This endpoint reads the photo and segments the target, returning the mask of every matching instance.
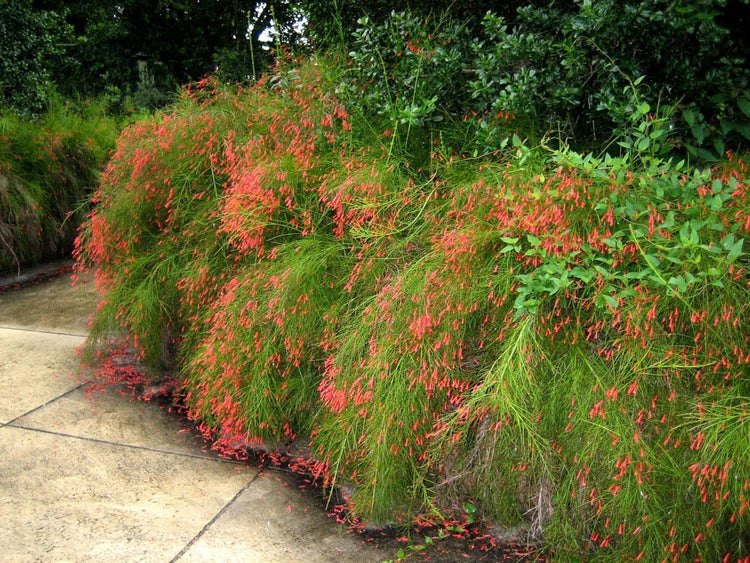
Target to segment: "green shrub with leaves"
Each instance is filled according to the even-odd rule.
[[[733,19],[748,15],[744,4],[729,6],[721,0],[679,5],[658,0],[585,2],[518,5],[515,15],[486,13],[480,30],[455,23],[447,13],[426,16],[409,12],[393,13],[378,24],[363,17],[349,44],[350,67],[343,76],[342,90],[351,94],[349,105],[358,108],[367,119],[384,118],[395,132],[427,127],[436,136],[454,133],[454,120],[465,119],[476,126],[459,149],[488,153],[505,147],[502,143],[514,130],[537,140],[547,135],[581,148],[598,150],[630,130],[631,118],[640,102],[656,109],[673,108],[669,117],[675,147],[700,160],[720,159],[727,149],[750,141],[750,67],[748,46],[741,35],[744,30]],[[430,134],[411,137],[406,133],[401,140],[407,155],[421,152],[415,145],[429,144]]]
[[[742,11],[739,7],[729,10],[724,1],[692,3],[682,6],[651,0],[637,2],[587,1],[539,7],[530,5],[519,9],[513,25],[489,13],[485,19],[484,36],[474,44],[478,73],[473,86],[476,99],[496,110],[506,110],[532,121],[533,128],[543,131],[562,129],[564,134],[584,144],[589,140],[607,140],[625,130],[633,110],[628,84],[637,79],[645,81],[641,100],[653,106],[678,104],[684,111],[684,122],[679,115],[674,116],[676,125],[681,128],[687,149],[696,156],[708,157],[707,150],[716,158],[724,154],[724,139],[734,143],[748,140],[750,70],[747,49],[739,30],[726,19]]]
[[[446,17],[426,20],[407,12],[393,12],[386,22],[374,27],[366,17],[359,20],[360,27],[352,35],[351,67],[345,75],[345,84],[354,90],[351,97],[352,105],[361,106],[363,114],[382,116],[386,121],[397,125],[418,126],[441,121],[452,115],[458,115],[463,110],[462,103],[466,98],[465,82],[459,79],[467,67],[465,46],[470,40],[465,28]]]
[[[50,82],[55,70],[65,58],[65,50],[63,46],[72,40],[72,27],[66,24],[61,14],[53,11],[34,9],[30,0],[1,0],[0,5],[0,108],[9,109],[29,115],[41,113],[44,109],[51,86]]]
[[[357,118],[374,123],[376,128],[389,130],[391,149],[409,154],[415,167],[423,166],[431,150],[431,132],[448,128],[450,123],[461,121],[466,110],[465,103],[469,96],[466,73],[470,63],[467,48],[471,38],[466,27],[447,17],[424,18],[408,12],[393,12],[383,23],[375,24],[365,17],[358,21],[359,26],[352,35],[347,65],[342,74],[337,92]]]

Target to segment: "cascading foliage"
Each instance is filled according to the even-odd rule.
[[[118,130],[116,120],[105,115],[103,104],[89,101],[72,104],[53,99],[46,113],[35,118],[21,117],[0,106],[0,275],[18,271],[24,267],[69,256],[76,234],[76,229],[86,215],[86,203],[98,182],[98,172],[114,145]]]
[[[517,139],[492,158],[462,160],[437,143],[425,170],[411,170],[406,159],[392,152],[392,133],[352,120],[329,86],[326,63],[314,61],[278,69],[268,80],[235,92],[208,81],[185,91],[173,109],[131,126],[121,137],[77,244],[80,267],[93,267],[103,296],[88,343],[93,351],[114,334],[125,338],[155,370],[172,369],[189,415],[214,433],[217,447],[276,446],[295,440],[309,440],[309,464],[324,484],[347,484],[352,512],[374,522],[407,521],[418,513],[446,514],[470,497],[484,516],[505,526],[521,525],[544,540],[557,555],[609,559],[615,556],[655,559],[746,557],[750,549],[750,452],[747,447],[750,346],[748,253],[744,242],[750,232],[746,157],[732,154],[711,169],[699,170],[659,158],[650,143],[636,143],[622,155],[597,157],[528,147]],[[659,125],[644,114],[642,132]]]

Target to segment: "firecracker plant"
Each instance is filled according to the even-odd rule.
[[[634,108],[633,126],[611,153],[581,154],[563,146],[527,145],[508,114],[500,125],[508,138],[493,155],[464,159],[435,135],[429,142],[430,156],[420,170],[410,164],[408,150],[394,150],[393,130],[352,118],[335,91],[335,68],[328,60],[283,64],[258,84],[237,91],[207,80],[186,89],[174,107],[129,127],[119,140],[76,246],[80,268],[94,268],[102,297],[87,345],[92,357],[114,337],[126,340],[157,382],[166,369],[174,376],[176,397],[223,450],[303,444],[306,469],[324,485],[347,491],[349,511],[373,524],[446,516],[472,499],[472,514],[510,528],[518,526],[561,558],[661,560],[739,560],[750,555],[750,417],[750,311],[747,243],[750,227],[747,157],[729,152],[721,162],[701,168],[664,156],[665,119],[646,104]]]

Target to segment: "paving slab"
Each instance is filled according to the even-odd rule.
[[[286,562],[290,563],[311,562],[377,562],[394,557],[394,548],[388,551],[366,543],[361,536],[348,532],[346,528],[327,517],[322,510],[322,500],[308,491],[301,491],[289,476],[275,472],[262,473],[234,502],[199,539],[195,541],[181,558],[179,562],[236,561],[239,553],[243,562]]]
[[[73,375],[78,370],[79,362],[74,350],[85,341],[83,337],[0,328],[0,408],[0,424],[7,422],[79,386]]]
[[[86,334],[89,317],[94,310],[97,300],[95,285],[91,280],[83,280],[74,287],[69,273],[55,279],[16,290],[0,292],[0,326],[10,326],[79,334]]]
[[[172,412],[164,405],[139,401],[112,391],[87,393],[83,387],[29,414],[14,421],[14,426],[37,429],[115,443],[189,455],[202,455],[217,459],[217,455],[205,449],[205,443],[199,432],[189,425],[189,421]]]
[[[170,561],[256,476],[253,469],[219,462],[135,449],[4,426],[0,428],[0,492],[0,559],[7,561]]]

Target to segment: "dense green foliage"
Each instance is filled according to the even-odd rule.
[[[56,12],[33,10],[31,0],[0,0],[0,108],[10,108],[27,113],[40,112],[44,107],[48,92],[50,79],[56,65],[60,65],[64,58],[64,49],[63,44],[70,41],[70,28]]]
[[[644,0],[640,2],[580,2],[520,7],[512,19],[488,13],[476,27],[446,17],[425,19],[418,14],[398,13],[379,24],[366,18],[360,20],[350,42],[351,70],[344,76],[344,87],[351,95],[350,105],[359,107],[365,116],[380,115],[394,127],[419,128],[435,131],[454,130],[453,122],[471,115],[477,129],[463,148],[468,151],[491,152],[499,148],[508,119],[526,136],[539,139],[545,136],[583,148],[598,150],[630,128],[632,115],[644,107],[668,119],[663,133],[671,135],[670,151],[680,150],[693,158],[718,159],[727,149],[750,141],[750,52],[744,40],[744,30],[726,23],[727,9],[723,2],[707,2],[682,8],[662,2]]]
[[[316,60],[279,69],[266,81],[235,93],[210,82],[185,92],[175,108],[129,128],[121,138],[77,247],[81,263],[96,266],[103,299],[89,339],[90,352],[109,346],[113,335],[125,336],[158,378],[165,365],[175,367],[181,401],[224,451],[310,440],[309,457],[295,460],[325,483],[351,486],[350,510],[372,522],[409,521],[416,512],[446,515],[472,498],[477,513],[505,526],[520,525],[562,558],[667,557],[735,558],[749,555],[750,456],[746,446],[750,315],[747,299],[750,201],[746,158],[734,155],[709,170],[662,158],[661,122],[638,112],[623,137],[623,154],[595,156],[530,146],[513,135],[496,158],[462,159],[448,146],[436,144],[420,170],[394,148],[392,132],[350,115],[334,94],[342,70]]]
[[[99,172],[114,145],[119,129],[117,123],[105,115],[101,104],[84,104],[73,106],[57,101],[46,112],[35,119],[23,119],[12,113],[0,116],[0,273],[27,265],[70,255],[78,226],[86,215],[88,199],[98,183]]]
[[[449,12],[453,20],[459,22],[473,30],[479,30],[482,16],[490,11],[500,16],[514,18],[518,7],[547,3],[527,0],[469,0],[458,2],[451,0],[408,0],[397,3],[381,0],[303,0],[301,3],[308,18],[308,34],[315,45],[320,48],[339,47],[342,43],[346,44],[351,36],[360,26],[360,20],[365,17],[377,25],[387,22],[398,12],[408,12],[415,15],[420,19],[437,19],[442,14]]]
[[[483,117],[483,127],[492,131],[491,116],[508,111],[520,120],[523,128],[541,136],[551,131],[581,146],[592,141],[606,143],[625,123],[632,101],[628,87],[637,80],[643,80],[642,102],[673,108],[674,124],[688,151],[701,158],[722,156],[724,145],[746,141],[750,133],[748,122],[749,44],[745,38],[750,12],[748,0],[703,0],[686,3],[663,0],[600,1],[576,0],[545,2],[527,0],[448,3],[413,0],[397,7],[402,13],[393,12],[393,4],[376,0],[365,2],[314,0],[296,3],[285,0],[221,2],[217,0],[198,2],[126,0],[45,0],[13,2],[3,1],[0,23],[8,28],[2,41],[4,72],[10,82],[5,90],[21,97],[13,105],[38,112],[40,88],[48,78],[66,95],[94,96],[107,93],[114,107],[155,107],[168,102],[176,87],[217,71],[223,81],[249,81],[259,76],[273,60],[273,50],[280,46],[300,50],[323,47],[352,52],[356,63],[354,80],[370,100],[383,100],[389,108],[380,111],[401,119],[417,120],[446,114],[459,118],[473,110]],[[28,72],[27,83],[17,81]]]
[[[37,0],[34,4],[48,11],[63,15],[74,31],[76,40],[68,45],[68,64],[59,66],[53,80],[60,91],[67,95],[95,96],[106,93],[114,106],[157,107],[167,102],[180,85],[203,78],[218,69],[222,79],[229,81],[246,81],[263,73],[272,61],[269,45],[276,41],[289,45],[297,45],[301,36],[296,26],[301,16],[293,1],[276,0],[271,2],[206,0],[200,2],[132,0]]]

